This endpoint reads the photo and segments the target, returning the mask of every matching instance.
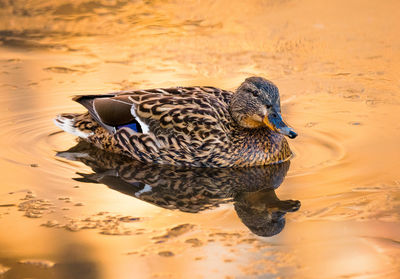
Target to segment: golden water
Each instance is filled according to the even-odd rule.
[[[0,200],[0,278],[362,278],[400,278],[400,147],[400,25],[398,1],[329,0],[201,1],[55,1],[0,1],[0,163],[1,177]],[[220,206],[193,213],[162,207],[155,202],[124,194],[109,185],[74,179],[96,172],[88,162],[74,161],[55,154],[75,146],[74,137],[58,130],[51,121],[57,113],[84,111],[70,97],[76,94],[92,94],[133,88],[208,85],[234,90],[247,76],[263,76],[275,82],[280,87],[283,116],[300,135],[289,142],[296,155],[282,184],[278,189],[241,195],[257,204],[276,211],[276,204],[264,202],[278,199],[282,201],[299,200],[302,207],[285,215],[286,227],[272,238],[255,235],[238,217],[235,205],[223,196],[209,202]],[[206,180],[211,186],[221,181]],[[151,169],[156,176],[164,171]],[[136,166],[133,170],[146,171]],[[237,177],[235,172],[227,176]]]

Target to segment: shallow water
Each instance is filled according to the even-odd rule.
[[[80,0],[71,5],[69,1],[0,1],[0,165],[2,181],[0,190],[0,278],[346,278],[398,278],[400,274],[400,177],[399,173],[400,99],[400,21],[396,12],[400,7],[399,1],[289,1],[96,1]],[[299,132],[299,137],[289,142],[296,155],[289,166],[253,170],[256,174],[236,171],[206,172],[181,171],[163,167],[153,168],[136,164],[126,166],[98,151],[82,147],[90,157],[76,157],[70,149],[76,144],[73,136],[60,132],[51,120],[57,113],[84,111],[70,97],[76,94],[103,93],[108,91],[169,86],[209,85],[234,90],[247,76],[264,75],[280,87],[283,116]],[[277,227],[264,236],[273,222]]]

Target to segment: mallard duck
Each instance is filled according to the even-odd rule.
[[[73,98],[89,111],[82,114],[60,114],[55,120],[55,124],[67,132],[77,135],[81,139],[93,144],[101,149],[125,155],[145,163],[153,163],[199,167],[241,167],[271,164],[289,160],[292,154],[284,135],[294,139],[298,134],[283,121],[281,116],[280,100],[278,88],[270,81],[261,77],[249,77],[233,92],[207,86],[163,88],[142,90],[124,91],[101,95],[80,95]]]

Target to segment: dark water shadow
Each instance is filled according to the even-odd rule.
[[[255,234],[261,236],[272,236],[281,232],[285,225],[285,213],[297,211],[300,207],[300,200],[280,200],[276,195],[275,191],[282,183],[290,166],[290,162],[260,167],[244,168],[186,168],[162,165],[154,165],[144,164],[125,157],[100,150],[84,142],[81,142],[69,150],[57,153],[57,156],[84,163],[94,171],[90,174],[78,173],[80,177],[74,180],[84,182],[105,184],[111,189],[166,209],[179,210],[184,212],[195,213],[217,207],[221,204],[233,202],[234,208],[242,222]]]

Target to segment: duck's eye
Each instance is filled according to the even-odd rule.
[[[255,90],[248,88],[245,90],[250,93],[255,97],[258,97],[259,96],[259,92]]]
[[[268,109],[270,109],[272,106],[273,105],[267,104],[266,107]]]

